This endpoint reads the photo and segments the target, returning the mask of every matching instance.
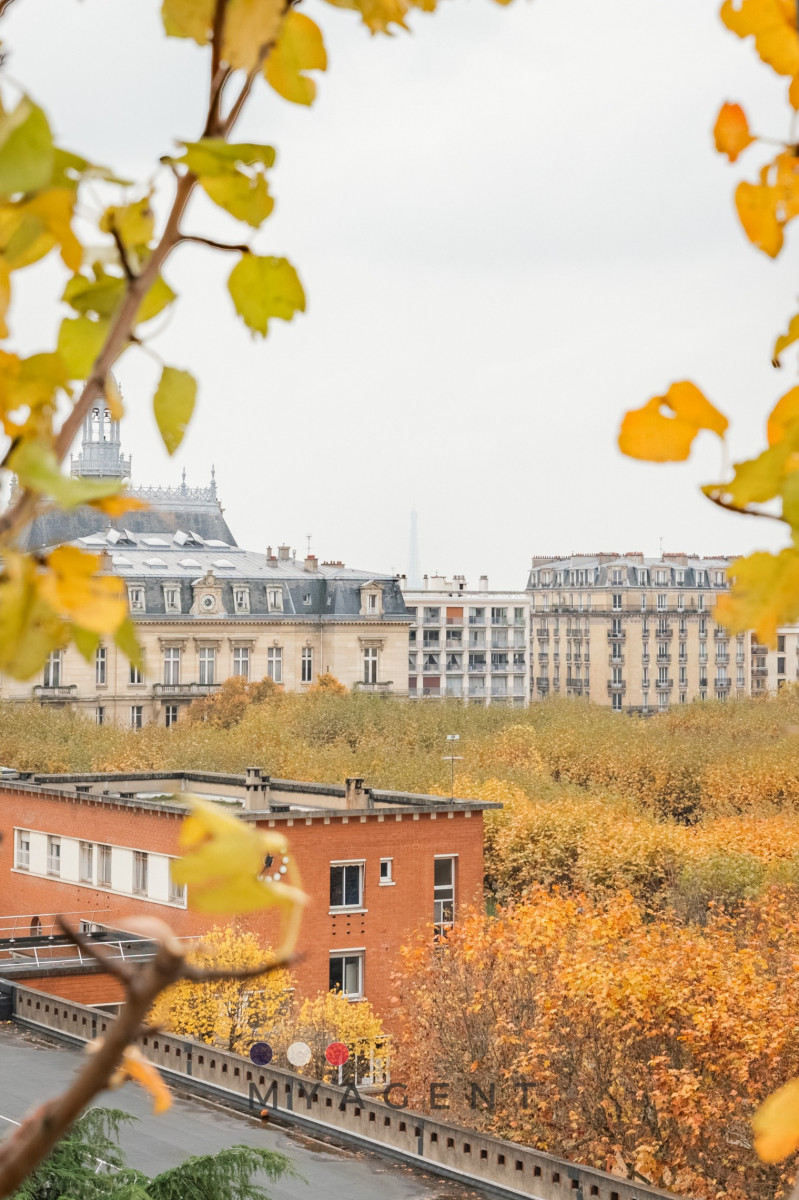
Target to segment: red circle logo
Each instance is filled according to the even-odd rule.
[[[335,1066],[342,1066],[349,1060],[349,1051],[347,1046],[342,1042],[333,1042],[328,1045],[325,1052],[325,1056],[329,1064]]]

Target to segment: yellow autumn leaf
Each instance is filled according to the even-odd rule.
[[[779,359],[784,350],[799,340],[799,314],[796,314],[790,319],[787,331],[776,339],[772,355],[772,365],[778,367],[781,365]]]
[[[405,19],[409,6],[406,0],[327,0],[336,7],[351,9],[360,12],[363,22],[373,34],[378,33],[391,34],[391,24],[407,30]]]
[[[135,247],[148,244],[153,236],[155,218],[148,195],[130,204],[123,206],[109,206],[100,217],[99,227],[102,232],[115,233],[126,247]]]
[[[117,518],[129,512],[142,511],[149,509],[149,504],[123,490],[114,494],[89,501],[89,506],[104,513],[113,519]]]
[[[151,1095],[153,1102],[153,1113],[158,1116],[168,1110],[172,1103],[171,1093],[162,1077],[156,1068],[144,1058],[138,1048],[128,1046],[125,1051],[122,1062],[113,1082],[118,1083],[129,1079],[139,1084]]]
[[[704,428],[723,438],[729,422],[706,398],[696,386],[688,381],[682,381],[671,385],[665,396],[654,397],[638,410],[630,410],[624,417],[618,439],[620,451],[631,457],[656,462],[687,460],[694,438]]]
[[[734,163],[741,152],[745,149],[755,140],[750,132],[746,116],[741,106],[734,103],[725,103],[720,110],[714,129],[714,141],[716,149],[721,153],[726,154],[730,162]]]
[[[224,59],[233,68],[242,68],[248,71],[258,68],[265,58],[267,52],[277,39],[285,10],[284,0],[228,0],[225,16],[222,53]]]
[[[750,242],[769,256],[775,258],[779,253],[783,244],[783,223],[778,219],[777,210],[778,197],[774,188],[767,184],[753,184],[743,181],[738,186],[735,193],[735,203],[740,221]]]
[[[293,946],[306,897],[301,889],[298,871],[288,853],[288,842],[282,834],[266,833],[226,812],[219,806],[194,796],[184,797],[193,809],[182,825],[179,844],[184,856],[172,865],[172,876],[176,883],[189,885],[188,905],[196,911],[233,914],[280,906],[286,910],[288,918],[282,946],[277,952],[280,956]],[[271,874],[266,866],[267,857],[289,859],[285,879],[278,869]]]
[[[790,546],[775,556],[766,552],[757,552],[748,557],[737,559],[730,570],[732,585],[730,592],[719,595],[715,614],[718,621],[736,633],[754,629],[760,642],[776,647],[778,626],[799,619],[799,550]]]
[[[756,51],[762,60],[773,68],[778,74],[794,76],[799,72],[799,36],[797,32],[797,13],[795,0],[725,0],[721,10],[721,19],[730,30],[742,38],[753,36]]]
[[[778,1163],[799,1149],[799,1078],[794,1078],[767,1098],[759,1107],[751,1121],[755,1137],[755,1150],[762,1161],[769,1163]]]
[[[310,105],[316,96],[316,82],[303,73],[312,70],[327,70],[327,57],[321,32],[315,21],[291,8],[284,20],[277,43],[267,59],[264,69],[265,78],[272,88],[287,100],[297,104]]]
[[[799,387],[794,387],[779,399],[769,416],[767,424],[767,436],[770,447],[782,442],[788,432],[799,423]],[[794,337],[778,340],[777,346],[785,339],[785,345],[799,337],[799,315],[792,320],[789,334],[796,321],[798,327]]]
[[[51,552],[46,561],[49,570],[39,577],[39,592],[55,612],[64,614],[82,628],[95,633],[110,633],[117,629],[127,616],[127,600],[123,581],[114,576],[97,574],[101,561],[99,556],[87,554],[73,546],[62,546]]]
[[[9,332],[6,320],[6,315],[10,306],[11,294],[10,271],[4,260],[0,259],[0,338],[8,338]]]
[[[168,36],[192,39],[200,45],[205,45],[210,39],[216,0],[162,0],[162,18],[165,30]]]
[[[43,191],[25,203],[24,208],[26,216],[40,219],[45,230],[59,246],[62,260],[70,270],[77,271],[80,267],[83,255],[82,247],[72,230],[71,224],[76,194],[68,187]]]
[[[68,639],[68,626],[43,598],[39,591],[36,565],[29,556],[7,551],[3,554],[2,571],[0,578],[0,671],[22,680],[28,679],[42,668],[52,650],[65,645]]]

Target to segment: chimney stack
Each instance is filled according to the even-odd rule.
[[[373,808],[371,789],[363,787],[364,777],[347,777],[345,781],[345,810]]]
[[[254,767],[247,767],[245,777],[245,797],[244,806],[246,810],[259,811],[270,808],[270,777],[263,774],[260,768]]]
[[[479,579],[479,592],[488,592],[489,588],[488,579],[488,575],[481,575]]]
[[[311,554],[307,554],[304,565],[306,571],[313,572],[318,571],[318,560],[316,556]]]
[[[288,562],[290,558],[290,547],[287,545],[282,545],[278,547],[278,561]]]

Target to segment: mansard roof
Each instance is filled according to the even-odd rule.
[[[266,616],[278,622],[319,621],[320,617],[408,623],[410,619],[396,576],[346,567],[339,563],[320,563],[313,558],[307,568],[304,560],[280,559],[244,549],[221,539],[206,539],[196,530],[180,530],[171,535],[125,529],[101,530],[75,540],[76,545],[91,553],[107,552],[113,572],[130,584],[145,587],[145,612],[133,614],[138,621],[153,616],[168,620],[216,620],[218,616],[195,618],[189,611],[194,601],[194,586],[211,574],[215,585],[221,586],[224,619],[245,621]],[[361,589],[372,584],[380,586],[383,597],[381,616],[365,618],[362,614]],[[180,593],[180,612],[166,612],[164,587],[177,585]],[[233,593],[236,588],[248,589],[248,612],[237,611]],[[269,603],[268,590],[281,589],[282,611]]]

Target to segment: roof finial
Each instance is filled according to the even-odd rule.
[[[186,468],[184,467],[182,471],[182,486],[185,491],[186,483]]]
[[[211,470],[211,481],[210,488],[212,496],[216,499],[215,467],[212,463]]]

